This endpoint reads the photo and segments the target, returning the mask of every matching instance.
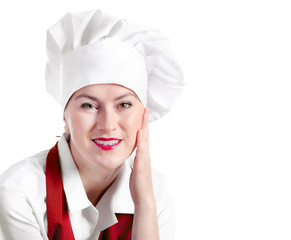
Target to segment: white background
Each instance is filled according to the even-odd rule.
[[[41,150],[49,148],[57,141],[56,135],[61,135],[63,130],[62,115],[59,107],[45,91],[44,72],[46,59],[45,50],[46,30],[69,11],[80,11],[100,8],[104,11],[126,17],[131,21],[143,23],[160,29],[171,38],[176,55],[183,69],[188,86],[170,114],[151,125],[151,141],[152,163],[154,167],[166,175],[176,202],[177,240],[192,239],[202,240],[225,239],[264,239],[291,240],[291,126],[291,9],[287,1],[273,0],[260,1],[256,0],[232,1],[203,0],[198,1],[182,0],[122,0],[97,0],[52,0],[48,1],[34,0],[14,0],[0,2],[0,122],[1,144],[0,173],[14,163]]]

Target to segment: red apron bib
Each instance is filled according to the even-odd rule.
[[[49,151],[47,158],[46,167],[46,178],[47,200],[47,212],[48,230],[48,234],[49,240],[75,240],[70,222],[66,198],[63,187],[62,177],[59,158],[58,153],[58,149],[57,144]],[[133,219],[133,214],[115,214],[119,222],[100,233],[99,240],[130,240],[131,236]]]

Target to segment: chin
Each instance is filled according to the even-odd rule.
[[[93,160],[95,164],[96,165],[101,168],[104,169],[110,170],[111,168],[112,170],[121,167],[122,164],[126,161],[127,157],[113,156],[104,156],[102,157],[98,157],[98,158]]]
[[[130,148],[126,149],[126,151],[123,149],[118,149],[117,147],[117,149],[106,151],[102,151],[98,150],[98,152],[95,152],[95,158],[93,161],[100,167],[106,169],[114,169],[120,167],[130,156],[134,150],[136,148]]]

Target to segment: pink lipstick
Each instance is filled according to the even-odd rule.
[[[93,139],[93,141],[97,146],[103,150],[112,150],[118,147],[118,146],[121,142],[122,141],[121,139],[113,138],[95,138],[97,139]]]

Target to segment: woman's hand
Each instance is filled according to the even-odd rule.
[[[135,240],[158,240],[159,236],[158,223],[156,207],[152,183],[151,168],[150,156],[149,151],[149,136],[148,123],[149,109],[145,107],[141,129],[139,131],[137,137],[137,146],[136,155],[130,179],[130,189],[132,198],[135,205],[134,219],[133,224],[132,239]]]
[[[130,181],[130,189],[133,201],[134,201],[135,205],[140,204],[144,202],[154,201],[153,189],[152,187],[151,166],[149,150],[149,136],[148,123],[149,109],[145,107],[141,128],[138,132],[137,139],[137,147],[136,154],[132,171]]]

